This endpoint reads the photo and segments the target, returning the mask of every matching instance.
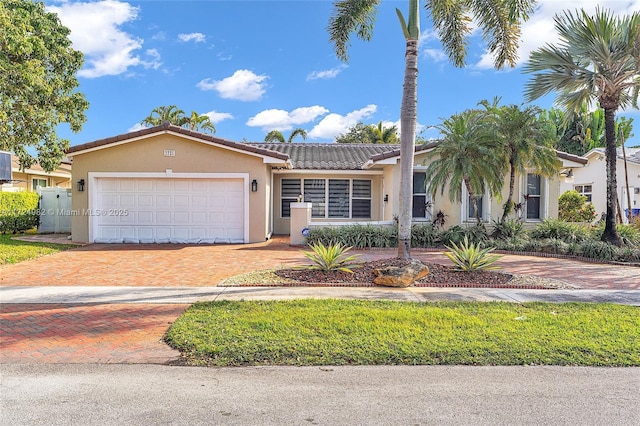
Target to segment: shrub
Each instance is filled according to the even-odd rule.
[[[636,229],[634,225],[617,224],[616,227],[619,235],[624,245],[631,246],[638,246],[640,243],[640,231]],[[600,223],[597,227],[593,228],[592,233],[592,238],[595,240],[600,240],[604,231],[605,223]]]
[[[14,192],[8,193],[4,192],[0,194],[0,231],[4,234],[8,232],[16,233],[39,226],[39,213],[38,209],[39,197],[37,193],[29,192]]]
[[[359,255],[347,255],[347,252],[353,247],[346,247],[339,243],[333,244],[326,246],[317,242],[317,244],[310,245],[312,252],[304,251],[301,252],[314,263],[311,265],[305,265],[298,268],[311,269],[325,271],[339,271],[353,273],[353,269],[359,267],[355,262]]]
[[[335,243],[340,243],[345,246],[350,246],[356,248],[366,248],[377,247],[381,248],[397,246],[397,228],[395,227],[368,225],[350,225],[339,227],[332,227],[312,228],[306,241],[310,245],[320,243],[320,244],[329,245]]]
[[[468,238],[469,241],[473,243],[478,243],[484,245],[489,239],[486,229],[483,225],[477,225],[469,227],[464,228],[464,237]]]
[[[615,260],[618,256],[618,251],[616,247],[612,245],[602,241],[587,240],[581,243],[579,249],[581,255],[585,257],[602,260]]]
[[[442,232],[441,236],[441,240],[442,244],[446,246],[453,244],[458,244],[462,242],[465,236],[464,228],[458,225],[455,225]]]
[[[569,248],[569,244],[560,239],[554,238],[549,239],[545,239],[540,241],[540,249],[538,249],[544,253],[560,254],[564,254],[568,252]]]
[[[558,199],[559,205],[559,219],[569,222],[590,222],[597,216],[593,204],[587,202],[587,197],[574,190],[570,190],[563,193]]]
[[[521,237],[524,233],[524,223],[515,219],[506,219],[508,220],[500,221],[492,220],[493,231],[491,235],[493,238],[503,240],[511,239]]]
[[[580,242],[589,239],[589,229],[583,226],[553,219],[546,219],[530,232],[531,237],[538,239],[559,239],[567,243]]]
[[[437,230],[435,226],[431,224],[422,224],[418,225],[413,225],[411,233],[411,241],[412,247],[432,247],[436,245],[439,241],[440,234]]]
[[[489,254],[495,249],[493,247],[487,248],[481,248],[479,243],[470,243],[466,235],[463,241],[458,245],[452,242],[451,246],[445,246],[451,251],[443,253],[454,263],[455,269],[463,271],[489,270],[496,269],[499,267],[492,265],[502,256]]]

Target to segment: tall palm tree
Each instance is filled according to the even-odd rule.
[[[377,144],[395,144],[398,142],[397,131],[397,127],[394,125],[384,128],[381,120],[377,125],[372,125],[370,126],[373,142]]]
[[[548,45],[532,52],[524,70],[534,75],[526,86],[525,95],[528,100],[534,100],[551,92],[557,92],[556,103],[571,113],[578,112],[583,105],[596,101],[605,111],[605,124],[607,193],[605,229],[601,240],[620,246],[621,240],[615,225],[617,203],[615,114],[618,109],[637,105],[640,86],[640,11],[626,16],[615,17],[611,11],[598,8],[592,17],[583,10],[573,13],[569,11],[555,17],[555,28],[559,35],[559,43]]]
[[[429,155],[433,160],[427,167],[426,173],[428,190],[432,197],[436,196],[439,189],[441,196],[448,186],[448,198],[453,202],[461,202],[463,194],[463,184],[468,194],[474,210],[476,220],[478,224],[482,224],[477,201],[487,188],[491,197],[500,197],[503,181],[503,169],[504,161],[493,131],[484,118],[483,114],[476,110],[468,110],[444,120],[440,125],[436,126],[442,135],[442,139]]]
[[[498,106],[499,99],[495,98],[492,104],[485,100],[479,103],[485,107],[488,121],[495,131],[494,137],[499,145],[499,150],[509,168],[509,189],[507,201],[504,205],[501,221],[505,221],[514,208],[513,194],[515,189],[516,174],[526,173],[527,168],[534,168],[539,175],[546,176],[553,176],[557,174],[560,165],[552,145],[555,134],[555,125],[541,119],[541,109],[535,106],[529,106],[522,108],[518,105]]]
[[[170,105],[168,106],[160,106],[152,110],[151,114],[149,116],[142,120],[142,124],[153,126],[157,126],[162,124],[166,121],[177,126],[182,126],[187,123],[189,119],[185,116],[185,112],[177,107],[176,105]]]
[[[439,35],[445,51],[456,66],[464,67],[467,50],[467,40],[473,29],[472,20],[480,29],[490,51],[494,56],[494,64],[499,68],[506,64],[515,65],[521,23],[532,11],[536,0],[425,0],[425,8],[430,14],[436,31]],[[400,184],[398,226],[398,258],[410,258],[413,180],[413,161],[417,115],[417,72],[418,42],[420,34],[419,4],[418,0],[408,0],[408,23],[400,11],[396,10],[406,42],[405,53],[405,68],[400,117],[401,130],[400,143]],[[344,61],[349,61],[347,52],[352,33],[366,42],[372,38],[377,8],[382,0],[335,0],[334,9],[329,21],[328,31],[337,56]]]
[[[285,139],[283,134],[277,130],[271,130],[265,137],[265,142],[276,142],[285,143]],[[294,138],[299,135],[301,136],[304,141],[307,137],[307,131],[301,128],[295,128],[291,133],[287,141],[288,143],[292,143]]]
[[[193,131],[209,131],[214,134],[216,133],[216,129],[214,124],[211,120],[209,116],[202,114],[197,113],[196,111],[192,111],[190,116],[188,117],[188,121],[183,125]]]

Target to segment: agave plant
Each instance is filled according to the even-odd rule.
[[[463,240],[458,246],[455,242],[451,242],[451,246],[444,246],[451,251],[443,253],[454,263],[455,269],[462,271],[493,270],[499,268],[493,264],[503,256],[489,254],[495,249],[493,247],[481,248],[479,243],[470,243],[466,235]]]
[[[349,273],[353,273],[353,269],[361,266],[355,262],[359,255],[347,255],[347,253],[352,247],[345,246],[340,243],[330,244],[327,246],[321,243],[310,244],[311,251],[301,251],[305,256],[313,262],[314,264],[302,266],[299,268],[327,271],[340,271]]]

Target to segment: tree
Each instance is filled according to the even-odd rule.
[[[615,115],[620,107],[637,106],[640,86],[640,12],[628,16],[614,17],[612,12],[598,8],[592,17],[583,10],[555,16],[555,26],[560,38],[558,44],[545,46],[532,52],[524,70],[533,75],[526,87],[525,95],[528,100],[534,100],[551,92],[557,92],[556,102],[571,115],[579,111],[582,106],[595,101],[604,109],[605,127],[607,191],[605,228],[601,240],[618,246],[622,243],[616,228],[615,218],[617,209],[616,150]]]
[[[499,99],[494,99],[493,104],[486,101],[480,102],[488,114],[487,119],[488,124],[494,128],[496,141],[499,145],[499,152],[503,155],[504,161],[508,166],[509,172],[509,189],[507,201],[504,205],[501,221],[504,222],[514,209],[513,194],[514,195],[516,174],[524,174],[528,168],[534,168],[539,175],[546,176],[557,175],[559,164],[556,153],[552,146],[552,142],[555,135],[555,126],[547,122],[540,117],[541,109],[534,106],[521,107],[517,105],[513,105],[498,107]]]
[[[75,91],[79,84],[75,74],[82,66],[84,59],[83,53],[73,49],[69,38],[70,30],[62,25],[56,14],[46,12],[43,3],[29,0],[3,0],[0,4],[0,149],[14,152],[20,158],[20,168],[28,168],[37,161],[48,172],[57,168],[70,142],[57,136],[56,129],[59,124],[67,123],[73,132],[79,132],[86,119],[85,112],[89,105],[82,93]],[[29,153],[29,148],[37,150],[37,159]]]
[[[210,131],[214,134],[216,133],[216,129],[214,125],[209,116],[203,114],[203,115],[198,114],[196,111],[192,111],[190,116],[188,117],[188,121],[183,125],[187,126],[191,131]]]
[[[379,144],[398,144],[397,130],[397,126],[393,125],[389,127],[383,127],[383,123],[381,121],[376,125],[370,125],[371,133],[373,135],[374,143]]]
[[[160,106],[152,110],[151,114],[142,120],[142,124],[150,126],[157,126],[161,125],[165,122],[168,122],[174,125],[181,127],[189,123],[189,118],[185,116],[185,112],[177,107],[176,105],[170,105],[168,106]]]
[[[468,110],[444,120],[440,125],[436,126],[442,135],[442,139],[429,155],[433,160],[427,167],[426,173],[428,190],[432,197],[436,196],[439,189],[441,196],[448,186],[448,198],[453,202],[461,202],[463,194],[463,184],[473,206],[477,223],[481,224],[477,200],[488,188],[490,197],[500,197],[503,183],[503,170],[504,160],[492,129],[488,126],[484,116],[479,110]]]
[[[283,134],[277,130],[271,130],[265,137],[265,142],[274,142],[285,143],[285,139]],[[294,138],[299,135],[301,136],[304,141],[307,137],[307,131],[301,128],[295,128],[291,133],[287,141],[288,143],[292,143]]]
[[[348,132],[337,136],[335,142],[343,144],[351,143],[368,144],[397,144],[399,141],[397,135],[397,127],[393,125],[389,127],[384,127],[381,121],[376,125],[366,125],[362,122],[358,122],[353,126],[349,128]]]
[[[442,41],[444,49],[452,62],[459,67],[464,67],[469,36],[476,26],[471,25],[473,19],[488,44],[489,51],[494,55],[494,64],[500,68],[506,64],[515,65],[521,23],[533,10],[534,0],[425,0],[426,9],[430,14],[436,31]],[[410,258],[412,208],[413,162],[417,116],[417,72],[418,41],[420,35],[419,4],[418,0],[408,0],[408,23],[400,11],[396,10],[406,42],[404,80],[400,116],[401,129],[400,142],[400,184],[398,226],[398,258]],[[372,37],[377,8],[381,0],[336,0],[334,4],[334,10],[329,20],[328,31],[336,53],[341,60],[348,62],[347,52],[351,35],[355,33],[360,40],[369,41]]]

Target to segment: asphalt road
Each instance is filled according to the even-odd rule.
[[[526,367],[419,366],[199,368],[152,365],[7,365],[0,365],[0,425],[157,425],[237,424],[250,425],[387,425],[640,425],[640,368]]]

